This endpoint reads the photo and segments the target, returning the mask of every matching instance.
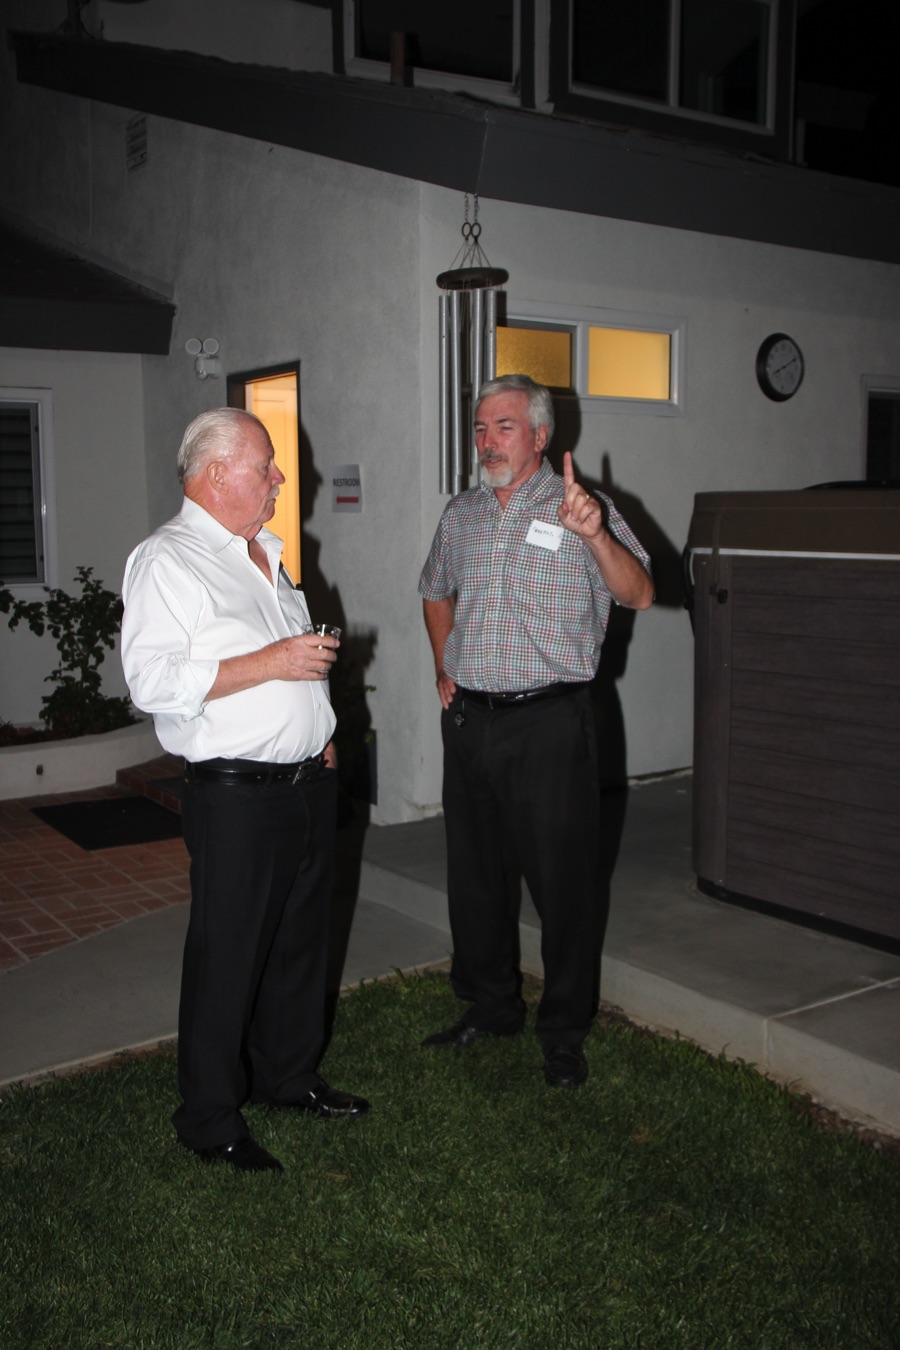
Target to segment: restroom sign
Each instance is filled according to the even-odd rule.
[[[362,512],[362,504],[360,465],[345,465],[336,467],[333,472],[332,485],[333,512]]]

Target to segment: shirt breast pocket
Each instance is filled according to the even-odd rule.
[[[564,587],[564,571],[561,567],[562,550],[553,550],[537,545],[524,543],[516,559],[516,565],[510,577],[510,595],[521,617],[532,627],[553,626],[558,620],[560,608],[566,601],[561,591]]]

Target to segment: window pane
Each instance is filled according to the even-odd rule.
[[[390,61],[391,34],[402,31],[407,36],[407,61],[413,67],[495,80],[509,84],[513,83],[513,20],[514,0],[456,0],[450,5],[434,0],[356,0],[356,56],[381,61]]]
[[[601,4],[596,0],[572,0],[572,78],[574,82],[624,94],[664,101],[668,96],[669,0],[606,0]]]
[[[535,381],[552,389],[567,390],[573,388],[572,367],[572,336],[569,331],[560,329],[516,328],[497,327],[496,375],[527,374]]]
[[[900,480],[900,394],[886,392],[869,394],[868,403],[868,425],[866,478],[870,481]]]
[[[764,125],[766,121],[766,81],[769,5],[761,0],[682,0],[680,106],[707,113]]]
[[[0,581],[43,581],[43,559],[41,550],[39,466],[35,411],[29,404],[0,404]]]
[[[668,400],[670,396],[671,335],[667,333],[636,331],[623,329],[591,327],[589,331],[589,362],[588,395],[628,399]]]

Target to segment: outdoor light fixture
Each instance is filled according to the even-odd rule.
[[[217,354],[219,350],[219,342],[213,338],[208,338],[202,341],[196,338],[191,338],[185,344],[185,349],[187,353],[195,358],[194,363],[195,373],[199,379],[220,378],[222,374],[221,361]]]

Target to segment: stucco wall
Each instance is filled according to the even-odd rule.
[[[101,500],[85,492],[66,501],[67,548],[76,562],[107,513],[106,501],[129,503],[97,569],[114,577],[134,541],[178,508],[172,460],[184,425],[197,412],[225,401],[222,383],[197,380],[183,344],[190,337],[217,337],[226,373],[300,360],[302,425],[306,443],[304,569],[314,609],[375,641],[369,701],[379,745],[379,821],[409,819],[439,804],[441,760],[431,658],[421,621],[415,582],[445,500],[437,492],[437,273],[449,267],[460,245],[461,194],[151,116],[147,165],[127,174],[123,146],[127,113],[35,89],[16,93],[21,143],[0,151],[17,213],[124,272],[166,289],[178,306],[170,357],[143,359],[143,420],[134,437],[144,445],[146,475],[93,473],[104,485]],[[692,640],[678,589],[678,561],[697,490],[792,487],[860,474],[861,375],[900,373],[896,267],[482,200],[482,243],[491,261],[509,270],[509,308],[525,302],[683,315],[687,325],[685,415],[671,418],[585,413],[574,448],[578,470],[587,480],[604,481],[653,551],[660,584],[660,602],[618,637],[614,689],[624,723],[624,766],[632,776],[683,767],[692,759]],[[763,398],[754,378],[755,351],[766,334],[789,331],[803,346],[808,369],[799,395],[782,406]],[[334,515],[325,484],[331,467],[350,461],[363,467],[364,514]],[[74,420],[86,439],[104,406],[86,394]],[[137,380],[138,358],[119,358]],[[139,389],[128,410],[139,417]]]
[[[72,594],[80,593],[74,578],[77,566],[90,566],[109,589],[119,592],[126,554],[147,528],[147,489],[145,469],[141,360],[138,356],[91,353],[61,353],[0,348],[0,388],[51,390],[55,520],[49,521],[59,565],[50,580]],[[12,633],[0,618],[0,718],[16,723],[34,721],[39,715],[41,698],[51,690],[43,681],[57,663],[57,650],[51,636],[35,637],[23,623]],[[104,691],[112,696],[126,693],[117,653],[108,652],[101,670]],[[14,594],[26,600],[45,598],[40,587],[14,587]]]

